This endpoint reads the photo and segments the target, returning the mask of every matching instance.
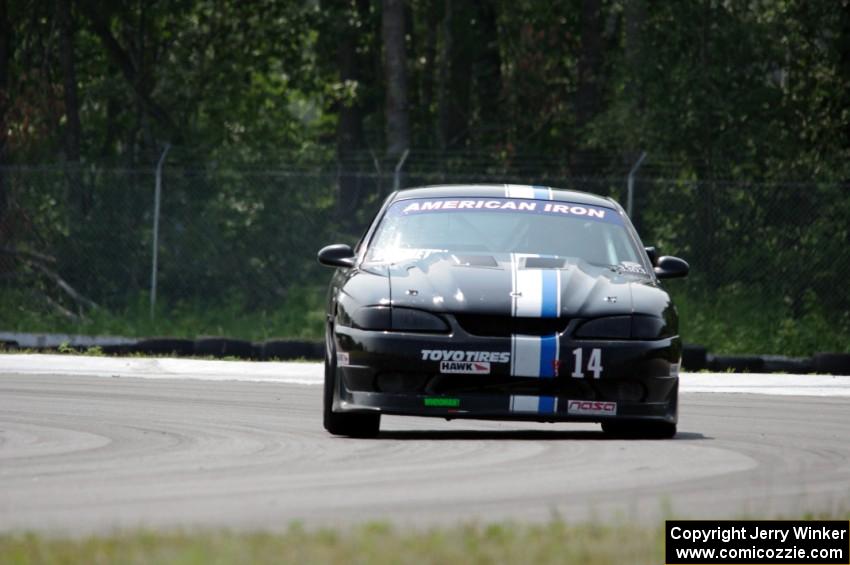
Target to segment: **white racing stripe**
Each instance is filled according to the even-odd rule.
[[[511,340],[511,375],[522,377],[540,377],[541,342],[541,338],[537,336],[512,335]]]
[[[515,277],[516,283],[514,293],[514,316],[519,317],[540,317],[543,301],[543,271],[539,269],[517,269]],[[518,256],[518,260],[525,256]],[[517,264],[515,260],[513,264]]]
[[[529,257],[540,257],[532,254],[511,254],[512,290],[511,312],[513,317],[534,318],[555,318],[559,316],[561,307],[561,271],[557,269],[544,269],[526,268],[526,262]],[[511,374],[515,376],[549,378],[555,377],[555,364],[559,357],[559,340],[557,334],[543,336],[529,335],[511,335]]]
[[[521,377],[546,378],[552,378],[556,376],[555,361],[559,359],[559,338],[557,334],[543,336],[511,335],[511,375]]]
[[[549,200],[553,200],[553,193],[550,187],[526,185],[505,184],[505,196],[508,198],[528,199]]]
[[[555,318],[560,315],[561,305],[561,296],[562,274],[560,269],[549,269],[527,268],[526,265],[529,258],[536,258],[541,256],[534,254],[524,254],[512,253],[510,257],[512,281],[511,298],[512,296],[511,312],[514,317]]]
[[[558,398],[553,396],[540,396],[512,395],[510,398],[510,411],[520,413],[536,413],[549,414],[557,412]]]
[[[525,185],[517,185],[505,184],[505,197],[511,198],[534,199],[534,190],[531,186]]]

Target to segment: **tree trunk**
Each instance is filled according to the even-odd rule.
[[[624,49],[626,69],[624,100],[627,106],[634,116],[642,116],[645,104],[641,75],[643,68],[643,30],[646,18],[646,11],[645,0],[627,0],[624,7]],[[641,135],[642,128],[638,127],[633,131],[625,132],[625,149],[622,155],[622,165],[625,170],[629,170],[639,158],[643,149]],[[631,219],[639,233],[643,233],[643,216],[639,213],[645,208],[647,191],[639,178],[635,180],[634,211]]]
[[[338,42],[336,58],[340,79],[343,83],[350,81],[357,83],[355,100],[345,100],[339,105],[337,129],[337,157],[339,169],[337,208],[337,214],[341,219],[352,218],[351,212],[357,208],[361,190],[361,172],[357,157],[365,148],[363,125],[364,114],[362,100],[364,84],[360,61],[357,52],[357,44],[358,30],[349,23],[357,15],[345,13],[337,36]]]
[[[71,201],[76,211],[83,214],[87,213],[89,206],[89,198],[84,192],[80,171],[80,160],[81,128],[79,116],[79,107],[77,81],[74,57],[74,26],[71,10],[71,0],[57,0],[57,16],[60,33],[60,59],[62,71],[66,123],[64,130],[64,138],[65,156],[68,167],[67,171]]]
[[[713,109],[709,106],[701,108],[701,135],[702,141],[700,150],[704,169],[704,177],[698,187],[698,198],[701,205],[698,211],[698,221],[700,238],[698,250],[717,250],[715,222],[715,210],[719,187],[715,181],[714,161],[714,136],[712,119]],[[706,77],[710,76],[711,62],[712,20],[713,16],[711,0],[703,0],[699,38],[700,46],[699,53],[701,65]],[[709,284],[720,284],[723,275],[719,271],[716,258],[719,254],[708,252],[703,259],[704,273]],[[695,85],[708,93],[711,86],[706,78],[701,85]]]
[[[599,106],[599,94],[598,81],[601,69],[601,43],[602,21],[600,0],[582,0],[581,13],[581,48],[578,61],[578,84],[577,91],[576,120],[579,129],[584,128],[594,116]]]
[[[433,112],[437,80],[437,57],[438,35],[440,23],[440,13],[437,0],[431,0],[427,6],[427,28],[424,49],[425,64],[422,70],[422,110],[420,114],[422,124],[432,123]],[[433,129],[426,134],[429,146],[433,147]]]
[[[9,204],[9,196],[4,167],[7,163],[7,115],[10,103],[10,98],[8,92],[8,86],[9,65],[11,58],[11,47],[10,28],[8,17],[6,0],[0,0],[0,234],[4,233],[3,227],[7,209]]]
[[[842,108],[850,108],[850,9],[845,8],[840,14],[839,32],[837,35],[837,50],[839,54],[838,63],[838,76],[840,80],[841,88],[840,87],[842,101],[838,106]],[[841,148],[845,150],[850,149],[850,128],[844,127],[841,131]],[[850,182],[850,174],[844,180],[845,183]]]
[[[644,104],[642,88],[639,76],[643,66],[643,29],[646,17],[646,11],[645,0],[627,0],[624,8],[625,32],[624,43],[625,59],[627,67],[626,98],[629,104],[636,109],[642,108]]]
[[[441,37],[437,87],[438,108],[437,123],[437,138],[440,149],[444,151],[448,144],[449,100],[449,74],[451,66],[452,42],[453,38],[451,31],[452,9],[453,5],[452,0],[445,0],[443,20],[441,26]]]
[[[78,163],[80,159],[80,127],[78,93],[74,55],[74,26],[71,13],[71,0],[57,0],[57,17],[59,21],[61,40],[60,58],[63,77],[63,83],[66,123],[64,139],[66,161]]]
[[[389,157],[398,157],[410,146],[410,129],[407,84],[405,39],[405,2],[401,0],[383,0],[382,23],[382,36],[384,48],[384,69],[386,88],[385,110],[387,153]]]
[[[581,45],[577,65],[576,122],[576,127],[579,138],[583,137],[583,132],[598,111],[601,105],[600,96],[600,88],[602,56],[602,30],[603,22],[600,0],[581,0]],[[573,173],[582,176],[588,176],[597,174],[593,161],[593,152],[586,150],[580,150],[575,153],[573,164]]]
[[[463,2],[458,5],[451,0],[446,0],[442,31],[443,38],[441,54],[439,114],[439,136],[441,149],[450,149],[464,146],[468,135],[468,123],[470,112],[470,79],[472,72],[472,45],[459,43],[462,38],[469,39],[468,23],[470,19],[469,5]]]
[[[497,7],[494,3],[478,0],[477,4],[478,38],[477,44],[480,51],[476,60],[476,69],[474,74],[476,78],[476,94],[479,111],[480,127],[482,142],[486,145],[503,141],[502,131],[501,98],[502,77],[501,72],[501,56],[499,48],[498,16]]]
[[[101,159],[107,159],[112,155],[115,144],[118,137],[118,123],[119,103],[114,96],[110,95],[107,99],[106,104],[106,110],[104,131],[100,154]]]

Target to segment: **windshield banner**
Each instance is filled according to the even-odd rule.
[[[396,216],[407,216],[431,213],[473,212],[498,212],[536,214],[554,216],[566,216],[618,224],[622,224],[622,219],[616,210],[612,209],[576,203],[527,199],[474,197],[472,198],[441,198],[404,200],[394,203],[389,210],[389,215]]]

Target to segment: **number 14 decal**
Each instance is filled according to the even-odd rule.
[[[599,379],[603,370],[601,363],[601,350],[597,348],[592,349],[588,359],[586,368],[587,372],[593,372],[593,379]],[[575,360],[574,365],[574,369],[571,375],[574,378],[584,378],[584,373],[582,372],[583,358],[583,351],[581,348],[577,348],[572,351]]]

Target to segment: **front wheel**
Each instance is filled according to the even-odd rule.
[[[675,437],[677,430],[677,424],[668,422],[648,421],[625,422],[623,421],[602,422],[602,428],[605,433],[614,437],[628,439],[669,439]]]
[[[378,434],[380,425],[380,413],[353,413],[349,414],[333,412],[333,404],[337,385],[336,380],[336,354],[330,326],[326,333],[326,341],[324,367],[323,422],[325,428],[330,434],[354,437],[373,437]]]

